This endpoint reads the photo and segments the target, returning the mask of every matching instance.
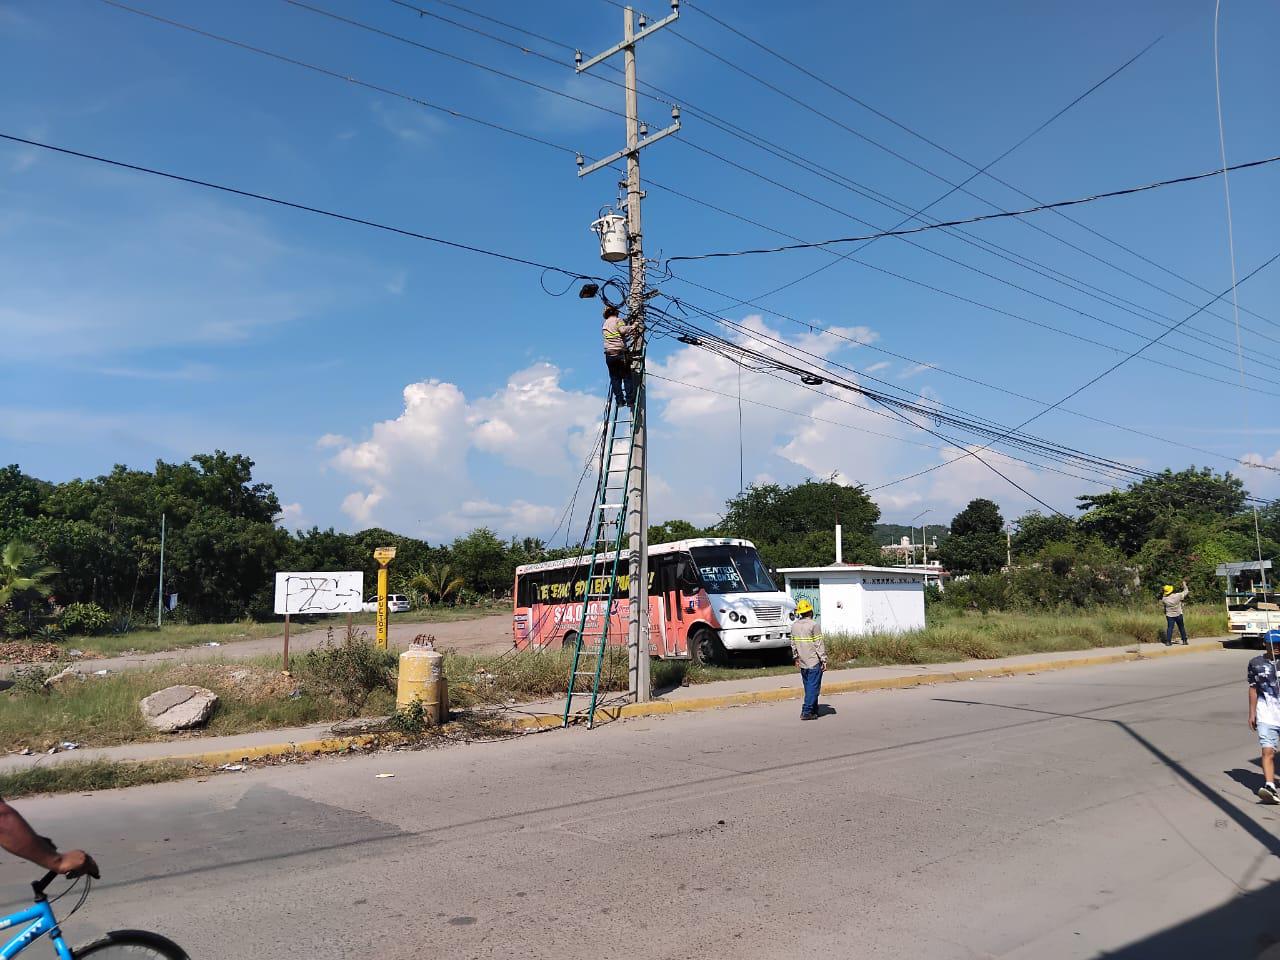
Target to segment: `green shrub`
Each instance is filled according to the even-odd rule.
[[[51,644],[61,642],[63,638],[61,630],[55,624],[43,624],[35,629],[31,634],[31,638],[38,642]]]
[[[88,603],[71,603],[63,610],[60,621],[61,628],[66,634],[93,635],[105,631],[111,624],[111,616],[98,604],[90,602]]]
[[[333,644],[332,637],[321,647],[307,653],[297,662],[300,666],[299,673],[305,684],[341,701],[354,717],[358,714],[375,691],[382,689],[394,691],[395,654],[377,648],[363,631],[351,630],[341,644]]]
[[[396,713],[392,715],[390,723],[391,729],[408,736],[417,736],[424,732],[429,725],[424,705],[421,700],[415,698],[407,706],[397,709]]]
[[[8,692],[10,696],[21,697],[25,696],[46,695],[50,692],[44,682],[53,675],[57,670],[39,665],[17,668],[11,678],[13,683]]]

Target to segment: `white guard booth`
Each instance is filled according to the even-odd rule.
[[[777,571],[784,576],[786,592],[796,601],[806,597],[813,604],[824,634],[859,635],[878,632],[897,633],[925,629],[924,576],[922,571],[898,567],[884,567],[842,564],[822,567],[781,568]]]

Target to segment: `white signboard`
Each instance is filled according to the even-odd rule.
[[[363,571],[346,571],[342,572],[280,572],[276,573],[274,613],[287,615],[350,613],[360,612],[363,593]]]

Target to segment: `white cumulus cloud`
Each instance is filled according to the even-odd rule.
[[[477,526],[489,526],[501,533],[546,534],[560,512],[557,506],[535,503],[525,494],[504,503],[499,496],[485,495],[485,489],[519,490],[522,477],[550,477],[556,503],[566,497],[594,439],[601,402],[594,396],[563,388],[560,369],[542,361],[511,375],[504,387],[490,395],[470,400],[456,384],[433,379],[408,384],[403,391],[403,411],[394,418],[373,424],[366,439],[358,441],[327,433],[318,444],[336,450],[330,463],[357,482],[360,488],[345,495],[341,508],[357,526],[375,525],[432,538],[448,538]]]

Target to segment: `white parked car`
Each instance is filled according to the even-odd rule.
[[[387,605],[388,613],[401,613],[410,612],[411,604],[406,596],[397,594],[387,594]],[[367,599],[362,605],[362,611],[376,613],[378,605],[378,599],[376,595]]]

